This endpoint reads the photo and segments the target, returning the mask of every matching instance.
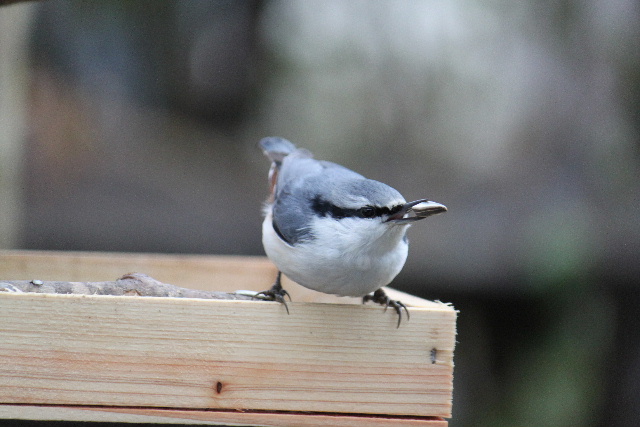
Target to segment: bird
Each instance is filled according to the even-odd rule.
[[[271,163],[268,177],[269,195],[263,207],[262,240],[265,253],[278,270],[275,282],[270,289],[257,293],[257,297],[283,303],[289,314],[286,298],[291,299],[289,293],[282,287],[281,278],[282,274],[304,287],[321,292],[341,296],[362,297],[363,303],[371,301],[394,309],[398,316],[397,328],[401,322],[403,309],[409,319],[409,309],[400,301],[390,299],[382,288],[390,283],[402,269],[407,258],[409,245],[406,233],[410,225],[427,217],[448,211],[445,205],[425,199],[408,202],[397,190],[381,182],[367,178],[341,165],[328,161],[314,159],[312,153],[280,137],[265,137],[258,144]]]

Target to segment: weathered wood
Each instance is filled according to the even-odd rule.
[[[11,280],[46,280],[77,282],[100,281],[112,281],[126,273],[137,272],[146,274],[162,282],[193,289],[208,291],[233,292],[243,290],[261,291],[270,288],[276,276],[277,269],[266,257],[156,254],[135,253],[81,252],[51,251],[0,250],[0,279]],[[283,276],[283,284],[295,302],[328,302],[342,304],[358,304],[362,301],[358,298],[340,297],[316,292],[298,285]],[[386,287],[385,291],[391,299],[398,299],[411,306],[429,305],[429,301]]]
[[[428,308],[412,308],[411,320],[396,329],[396,314],[376,306],[290,303],[291,316],[278,304],[255,301],[237,301],[161,298],[1,293],[0,301],[0,402],[4,404],[23,404],[84,405],[204,409],[236,409],[428,416],[451,416],[452,363],[456,312],[447,305],[434,303]]]
[[[76,282],[94,282],[115,280],[127,273],[138,272],[146,274],[160,281],[194,289],[232,292],[238,289],[253,289],[262,290],[272,286],[277,270],[265,257],[218,256],[128,253],[37,251],[0,250],[0,279],[11,280],[30,280],[34,279]]]
[[[219,299],[248,300],[255,299],[250,296],[232,293],[213,291],[207,291],[178,287],[174,285],[160,282],[144,274],[138,273],[130,273],[114,281],[96,282],[74,282],[31,280],[0,280],[0,292],[24,292],[58,294],[93,295],[163,297],[186,298]]]

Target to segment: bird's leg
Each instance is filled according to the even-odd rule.
[[[390,299],[381,287],[372,294],[365,295],[363,298],[363,304],[369,301],[372,301],[379,304],[384,306],[386,311],[389,306],[393,307],[398,315],[398,320],[397,327],[399,328],[402,318],[402,310],[404,309],[407,316],[408,321],[410,317],[409,311],[405,304],[400,301]]]
[[[273,285],[269,290],[261,291],[254,295],[254,298],[262,296],[264,300],[275,301],[281,303],[284,305],[287,312],[289,315],[289,310],[284,297],[288,297],[291,302],[291,298],[288,292],[284,290],[281,284],[281,278],[282,272],[278,271],[276,279]]]

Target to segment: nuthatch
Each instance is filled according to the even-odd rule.
[[[265,154],[273,163],[269,172],[270,196],[264,208],[265,218],[262,227],[262,240],[266,254],[279,270],[276,282],[270,290],[261,292],[264,297],[284,303],[288,294],[280,284],[281,272],[302,286],[325,293],[343,296],[363,297],[363,302],[371,301],[394,308],[398,315],[398,327],[402,317],[402,309],[409,313],[405,305],[388,297],[381,288],[391,282],[404,266],[408,252],[407,228],[415,222],[447,210],[444,205],[424,199],[407,202],[397,190],[383,183],[366,178],[351,170],[332,162],[315,160],[309,151],[297,148],[284,138],[269,137],[261,140],[260,145]]]

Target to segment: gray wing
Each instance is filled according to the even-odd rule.
[[[297,150],[284,158],[279,172],[273,209],[273,219],[274,227],[283,239],[292,245],[301,241],[313,239],[313,234],[310,228],[310,224],[313,217],[313,212],[311,208],[311,202],[316,195],[327,193],[327,186],[331,186],[333,182],[348,177],[361,179],[365,177],[338,164],[326,161],[318,161],[310,157],[306,150]]]

